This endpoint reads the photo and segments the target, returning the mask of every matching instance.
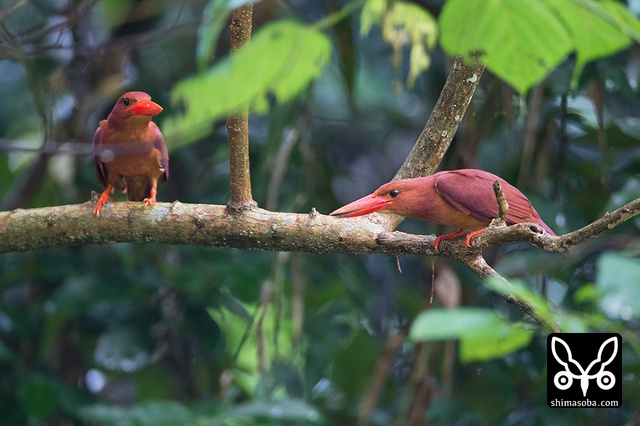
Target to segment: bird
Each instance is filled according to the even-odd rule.
[[[151,100],[151,96],[141,91],[129,91],[120,97],[106,119],[101,120],[93,138],[93,156],[97,177],[104,190],[100,196],[93,211],[93,216],[99,217],[103,206],[113,198],[109,195],[116,189],[127,194],[129,201],[143,201],[145,207],[156,202],[158,182],[167,182],[169,175],[169,159],[166,144],[160,129],[151,119],[164,110],[161,106]]]
[[[493,185],[495,181],[499,182],[509,207],[506,218],[507,225],[529,222],[538,224],[551,235],[556,235],[552,229],[544,222],[527,197],[519,190],[498,176],[482,170],[472,169],[458,169],[438,172],[424,177],[401,179],[389,182],[379,187],[375,192],[350,203],[334,211],[329,215],[339,217],[352,217],[364,215],[374,212],[395,213],[409,218],[432,222],[437,224],[454,226],[459,229],[454,232],[437,237],[433,245],[437,253],[440,242],[453,239],[471,230],[465,240],[466,247],[470,247],[471,239],[482,232],[499,213],[498,205]]]

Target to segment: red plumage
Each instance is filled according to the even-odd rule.
[[[492,182],[499,181],[509,207],[506,221],[508,225],[526,222],[537,223],[549,233],[555,235],[553,231],[542,219],[525,195],[516,188],[501,178],[488,172],[474,169],[459,169],[461,170],[443,171],[425,177],[397,180],[383,185],[372,194],[355,201],[331,213],[331,215],[342,217],[359,216],[377,211],[395,213],[411,218],[459,228],[456,232],[438,237],[435,249],[441,240],[457,237],[467,231],[478,231],[470,233],[466,240],[468,246],[471,237],[482,231],[499,213]]]
[[[115,189],[127,194],[129,201],[144,201],[145,206],[156,203],[158,181],[167,182],[169,174],[168,153],[161,131],[150,118],[162,112],[162,107],[152,101],[150,96],[144,92],[132,91],[121,96],[106,119],[101,121],[93,139],[93,156],[98,180],[105,189],[98,200],[93,215],[98,217],[103,206],[111,199],[110,194]]]

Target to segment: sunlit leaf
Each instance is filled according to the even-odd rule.
[[[539,0],[447,0],[439,19],[442,46],[451,55],[467,55],[478,51],[481,55],[480,60],[495,74],[522,93],[541,80],[567,56],[574,48],[574,44],[564,24],[546,2]]]
[[[506,297],[512,297],[521,302],[523,302],[532,307],[536,316],[550,323],[554,321],[554,315],[547,301],[534,291],[529,288],[524,282],[515,279],[507,281],[503,279],[492,277],[484,281],[487,286]]]
[[[493,325],[491,329],[484,329],[484,333],[479,333],[475,335],[462,338],[460,342],[460,358],[462,362],[481,361],[487,360],[507,355],[528,345],[533,337],[532,331],[525,328],[526,327],[511,324],[505,321],[502,321]]]
[[[464,307],[455,309],[431,309],[419,315],[414,321],[408,337],[413,341],[422,341],[452,339],[460,339],[460,357],[462,361],[485,360],[506,355],[527,345],[532,337],[532,332],[519,325],[513,324],[486,309]]]
[[[633,40],[616,24],[618,16],[630,15],[621,3],[615,2],[616,6],[611,5],[612,2],[597,2],[578,0],[545,0],[554,10],[563,22],[572,37],[577,56],[577,62],[574,74],[574,80],[578,78],[584,64],[595,59],[610,55],[629,46]],[[616,18],[609,12],[609,8],[616,13]],[[594,13],[596,8],[599,13]],[[618,15],[618,9],[622,10]]]
[[[434,48],[437,35],[437,25],[435,20],[426,9],[418,5],[401,1],[373,0],[368,0],[363,8],[361,18],[361,34],[366,35],[375,23],[382,27],[383,39],[392,45],[395,51],[394,66],[399,70],[401,63],[403,47],[410,44],[410,50],[409,73],[407,81],[408,87],[413,87],[418,76],[430,66],[430,57],[429,52]]]
[[[484,309],[463,307],[455,309],[431,309],[418,315],[415,319],[410,330],[409,337],[412,341],[423,341],[432,340],[455,339],[462,338],[485,330],[503,321],[491,311]]]
[[[286,103],[299,93],[315,78],[321,73],[329,59],[331,51],[331,45],[327,36],[315,29],[292,21],[281,21],[266,26],[256,33],[247,47],[225,59],[206,72],[182,81],[175,86],[172,92],[172,98],[175,104],[181,104],[185,109],[184,113],[165,120],[162,125],[165,138],[172,143],[172,147],[190,142],[208,133],[215,121],[224,117],[229,113],[247,107],[253,112],[262,113],[267,111],[271,102]]]
[[[263,356],[263,361],[268,365],[279,356],[290,352],[292,336],[292,321],[282,318],[276,321],[276,312],[272,305],[268,305],[265,313],[260,307],[246,305],[236,301],[243,306],[242,315],[236,314],[226,306],[215,309],[208,309],[209,314],[221,330],[225,337],[227,353],[234,363],[233,376],[235,382],[249,394],[253,394],[260,378],[259,357]],[[262,341],[258,342],[257,327],[261,327],[260,332]],[[255,315],[249,318],[245,317],[248,311]],[[259,345],[263,345],[261,349],[257,349]],[[262,314],[262,322],[259,321]]]

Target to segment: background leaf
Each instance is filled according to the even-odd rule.
[[[319,75],[329,59],[331,46],[327,37],[316,29],[291,21],[282,21],[268,25],[256,32],[248,46],[215,66],[206,72],[185,80],[176,85],[171,93],[174,104],[180,104],[185,108],[185,112],[164,120],[162,128],[166,139],[180,142],[170,143],[170,147],[174,149],[180,145],[191,142],[209,130],[213,122],[224,117],[230,112],[246,107],[252,112],[263,113],[267,112],[270,102],[285,103],[289,101]]]
[[[524,93],[543,78],[564,59],[574,49],[574,44],[566,28],[545,2],[538,0],[479,0],[471,2],[464,0],[447,0],[439,19],[442,46],[451,55],[468,55],[474,52],[481,52],[480,60],[494,73],[514,87],[519,93]]]

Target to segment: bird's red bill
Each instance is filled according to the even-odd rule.
[[[368,195],[344,206],[330,213],[330,215],[340,217],[352,217],[359,216],[379,211],[385,208],[389,201],[373,195]]]
[[[156,103],[150,100],[139,100],[133,104],[130,108],[131,112],[135,115],[148,116],[154,116],[158,114],[163,111],[162,107]]]

